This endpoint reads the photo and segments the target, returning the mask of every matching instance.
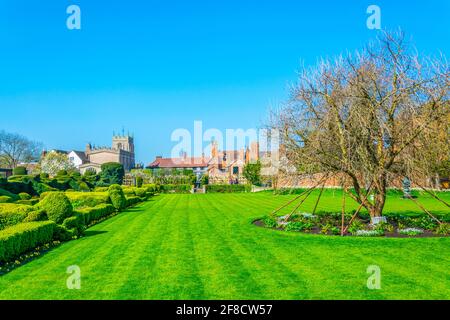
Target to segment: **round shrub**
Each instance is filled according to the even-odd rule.
[[[46,211],[49,219],[57,223],[57,224],[61,224],[65,219],[71,216],[73,212],[73,208],[71,203],[67,196],[62,192],[49,192],[39,204],[40,208]]]
[[[34,211],[30,212],[24,220],[23,222],[31,222],[44,221],[48,220],[48,217],[45,211],[43,210],[36,210],[38,211]]]
[[[59,177],[63,177],[68,175],[68,174],[67,170],[60,170],[57,172],[57,176]]]
[[[31,198],[31,196],[27,193],[21,192],[23,193],[19,193],[19,196],[21,200],[30,200]]]
[[[136,178],[136,186],[139,188],[141,188],[143,184],[143,178],[139,176]]]
[[[127,203],[124,193],[122,189],[119,185],[111,185],[108,190],[108,193],[112,204],[118,211],[122,210],[126,207]]]
[[[12,202],[13,199],[11,197],[7,196],[0,196],[0,203],[8,203]]]
[[[27,171],[26,167],[20,166],[19,166],[13,169],[13,175],[16,176],[27,175]]]

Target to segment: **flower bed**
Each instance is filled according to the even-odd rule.
[[[370,218],[363,216],[359,216],[350,223],[352,214],[345,214],[344,221],[345,236],[368,237],[443,237],[450,236],[450,223],[446,222],[440,224],[435,220],[427,216],[419,216],[415,217],[405,216],[392,216],[386,217],[386,222],[381,222],[374,225],[370,223]],[[342,215],[339,213],[322,213],[317,215],[313,215],[308,213],[296,213],[291,216],[268,216],[254,222],[255,225],[278,230],[328,235],[341,235],[342,229]]]

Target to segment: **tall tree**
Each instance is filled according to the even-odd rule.
[[[75,170],[73,165],[66,154],[55,152],[49,152],[41,159],[40,166],[41,172],[46,173],[53,177],[57,175],[61,171],[66,171]]]
[[[280,130],[288,157],[301,173],[330,173],[342,175],[353,187],[348,194],[366,208],[372,217],[381,217],[386,198],[386,189],[391,181],[399,176],[409,176],[412,180],[425,178],[432,168],[430,160],[448,157],[449,95],[449,67],[444,57],[436,59],[419,57],[400,33],[387,33],[361,51],[353,55],[342,56],[332,60],[324,60],[315,68],[301,70],[298,83],[292,89],[292,100],[275,114],[273,125]],[[440,142],[443,146],[437,149],[433,144],[443,131],[446,135]],[[365,197],[369,185],[374,197]]]
[[[37,142],[32,141],[25,137],[21,135],[13,133],[9,133],[2,130],[0,133],[0,165],[9,168],[14,168],[22,162],[27,162],[34,161],[39,159],[40,152],[42,149],[42,144]]]

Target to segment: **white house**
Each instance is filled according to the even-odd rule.
[[[72,151],[68,153],[68,156],[69,160],[74,167],[78,169],[80,168],[80,166],[88,162],[89,162],[86,156],[85,152],[77,151]]]

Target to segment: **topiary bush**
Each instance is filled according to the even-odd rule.
[[[30,200],[31,198],[31,196],[27,193],[22,192],[22,193],[19,194],[20,199],[23,200]]]
[[[18,176],[27,175],[27,171],[26,167],[20,166],[17,167],[13,169],[13,174],[14,176]]]
[[[31,211],[33,212],[28,213],[27,217],[22,221],[24,222],[30,222],[47,221],[48,219],[48,217],[45,211],[41,209],[42,210]]]
[[[129,196],[131,197],[127,197],[126,200],[127,204],[125,205],[128,207],[135,205],[142,201],[140,197],[134,196]]]
[[[247,192],[251,192],[251,185],[244,185],[240,184],[234,185],[228,185],[224,184],[222,185],[216,184],[218,185],[206,185],[206,192],[209,193],[236,193]]]
[[[100,204],[95,207],[91,208],[87,208],[79,209],[76,210],[76,214],[80,217],[82,222],[85,226],[89,226],[95,222],[116,212],[116,210],[114,206],[110,204]]]
[[[13,202],[13,199],[11,197],[5,196],[0,196],[0,203],[8,203]]]
[[[62,192],[49,192],[39,204],[40,208],[46,211],[49,219],[59,224],[63,223],[64,220],[72,215],[73,211],[73,208],[71,203],[67,196]]]
[[[111,185],[108,190],[108,192],[112,205],[119,211],[123,210],[127,205],[127,201],[125,197],[124,193],[120,185]]]
[[[4,230],[0,231],[0,262],[6,262],[10,261],[24,253],[35,248],[40,245],[46,244],[52,241],[54,232],[56,226],[54,222],[47,221],[43,222],[36,222],[22,223]]]
[[[0,230],[17,224],[23,221],[27,217],[28,213],[32,211],[34,207],[27,205],[23,205],[11,203],[0,204]]]

